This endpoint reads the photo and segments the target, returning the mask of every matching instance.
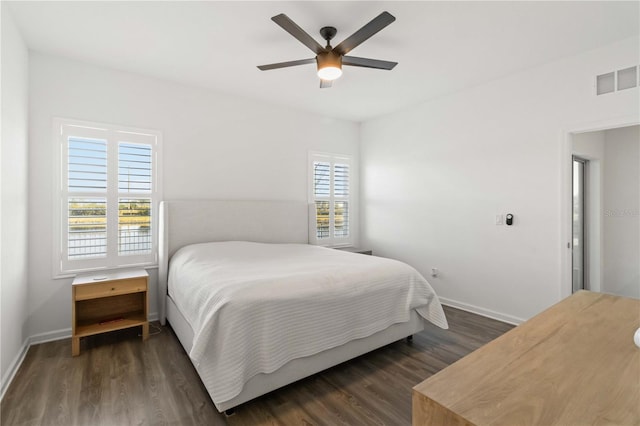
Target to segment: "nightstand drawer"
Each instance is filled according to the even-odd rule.
[[[78,285],[75,289],[75,300],[81,300],[98,298],[138,292],[142,292],[147,290],[147,278],[133,278],[122,280],[105,282],[101,283],[99,282],[88,284]]]

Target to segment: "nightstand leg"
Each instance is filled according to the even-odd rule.
[[[148,339],[149,335],[149,326],[148,322],[142,325],[142,337],[143,341]]]
[[[72,337],[72,356],[78,356],[80,353],[80,338],[78,337]]]

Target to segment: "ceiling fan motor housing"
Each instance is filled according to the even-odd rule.
[[[332,51],[320,52],[316,57],[317,63],[317,69],[319,70],[323,68],[330,67],[342,69],[342,56]]]

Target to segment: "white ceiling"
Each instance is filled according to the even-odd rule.
[[[139,73],[351,120],[361,121],[550,61],[596,48],[639,34],[640,2],[371,2],[367,1],[277,2],[164,2],[156,1],[134,2],[2,2],[9,5],[28,46],[33,50],[68,57],[117,69]],[[339,30],[333,44],[337,44],[384,10],[390,11],[398,20],[352,51],[351,55],[400,62],[392,72],[345,66],[343,77],[336,81],[331,89],[319,89],[314,64],[270,71],[259,71],[255,65],[315,57],[313,53],[270,20],[276,14],[285,13],[320,42],[319,29],[323,26],[333,25]]]

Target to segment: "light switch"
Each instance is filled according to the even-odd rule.
[[[514,215],[512,214],[507,214],[506,217],[506,225],[510,226],[513,225]]]

